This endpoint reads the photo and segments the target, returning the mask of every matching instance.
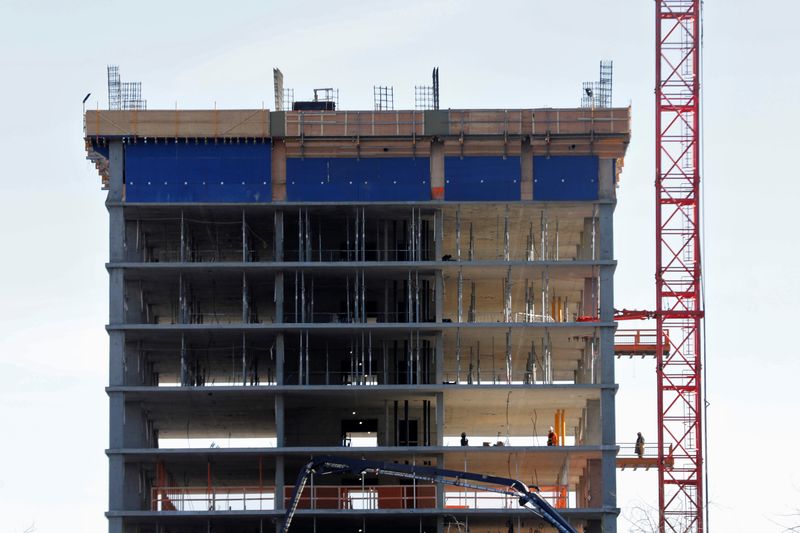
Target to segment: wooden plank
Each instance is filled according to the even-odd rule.
[[[150,137],[173,138],[234,138],[238,137],[261,138],[269,137],[269,112],[265,110],[180,110],[170,111],[160,110],[132,111],[87,111],[85,118],[87,137]]]

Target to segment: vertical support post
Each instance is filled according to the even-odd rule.
[[[456,259],[461,262],[461,206],[459,205],[456,212],[456,233],[455,237],[456,241]]]
[[[463,267],[459,266],[457,281],[457,322],[459,323],[463,322],[463,273],[462,268]]]
[[[441,392],[437,392],[435,397],[436,403],[436,431],[437,435],[436,442],[436,446],[444,446],[444,426],[445,422],[444,413],[445,408],[444,403],[444,394]]]
[[[506,333],[506,347],[505,351],[506,367],[506,380],[509,385],[512,383],[513,377],[512,345],[512,332],[510,327]]]
[[[186,231],[185,224],[184,211],[185,210],[181,209],[180,214],[180,239],[179,262],[186,262]]]
[[[434,212],[434,261],[440,261],[443,256],[443,212],[441,208],[437,208]]]
[[[440,384],[444,382],[444,375],[443,371],[444,363],[443,361],[444,357],[443,332],[437,331],[435,338],[435,383]]]
[[[276,385],[280,386],[284,384],[284,364],[285,354],[284,333],[278,333],[275,342],[275,353],[276,375],[275,374]]]
[[[504,253],[504,260],[509,262],[510,256],[510,246],[509,239],[510,241],[509,228],[509,218],[508,205],[506,205],[504,215]]]
[[[456,384],[460,384],[461,364],[461,339],[460,328],[457,328],[456,333],[456,378],[455,380]]]
[[[247,229],[246,214],[245,209],[242,209],[242,222],[241,227],[242,249],[242,262],[247,262],[249,254],[248,247],[248,236]]]
[[[279,210],[274,213],[274,246],[275,262],[284,262],[284,212]]]

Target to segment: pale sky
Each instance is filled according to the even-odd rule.
[[[20,533],[35,522],[36,531],[105,532],[107,500],[107,333],[107,215],[97,173],[84,158],[80,100],[91,91],[87,108],[106,107],[106,64],[120,64],[123,81],[141,81],[148,108],[272,107],[272,67],[280,67],[297,97],[309,96],[313,87],[338,86],[343,109],[372,109],[372,85],[393,85],[396,108],[413,107],[413,85],[429,84],[431,67],[440,67],[442,108],[579,106],[581,81],[596,80],[599,59],[614,59],[614,105],[633,107],[633,137],[625,163],[615,221],[616,307],[654,308],[654,101],[654,4],[652,0],[402,1],[101,2],[3,1],[0,5],[0,246],[0,513],[0,532]],[[781,531],[800,524],[800,476],[797,379],[800,374],[800,351],[794,333],[800,289],[795,206],[800,190],[796,153],[800,144],[798,2],[710,0],[705,3],[705,264],[707,295],[710,531]],[[656,440],[655,375],[653,360],[618,362],[617,440],[630,443],[640,430],[651,443]],[[656,505],[656,473],[619,473],[620,532],[628,531],[637,506]]]

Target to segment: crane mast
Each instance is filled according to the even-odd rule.
[[[657,0],[656,5],[656,266],[656,304],[657,338],[658,423],[659,530],[663,533],[705,532],[703,488],[703,380],[701,330],[704,313],[702,304],[700,218],[700,144],[701,0]]]

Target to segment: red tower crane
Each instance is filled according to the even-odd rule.
[[[626,310],[616,311],[616,320],[656,319],[655,346],[642,346],[625,341],[626,332],[619,332],[622,353],[654,354],[656,358],[658,429],[659,531],[663,533],[702,533],[706,528],[704,497],[703,369],[701,349],[704,312],[702,295],[700,185],[700,137],[701,9],[702,0],[656,0],[656,156],[656,311]]]
[[[658,435],[659,527],[661,532],[704,532],[703,465],[703,373],[701,353],[701,331],[703,316],[700,223],[700,144],[701,0],[657,0],[656,5],[656,181],[656,329],[666,334],[656,336],[659,431]]]

